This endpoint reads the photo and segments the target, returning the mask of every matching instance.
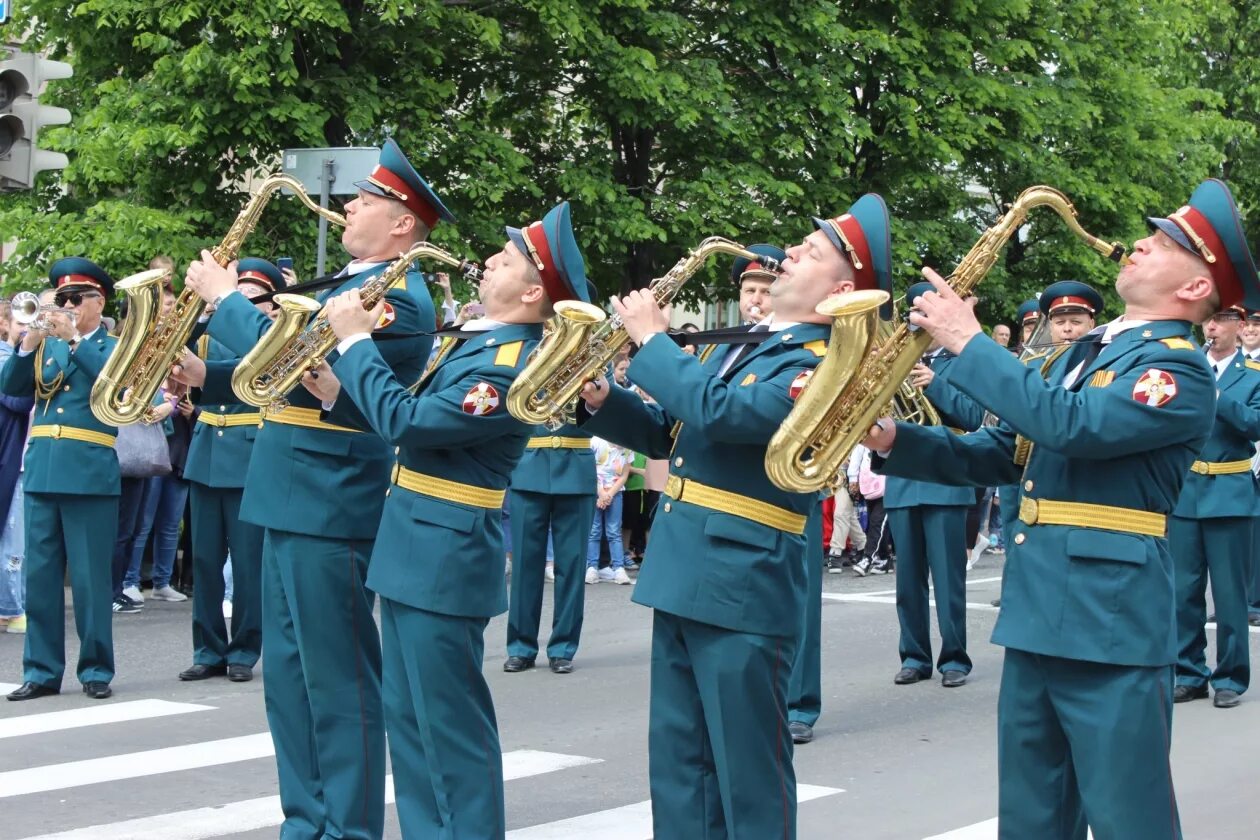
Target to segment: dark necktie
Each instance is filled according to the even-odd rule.
[[[749,353],[760,344],[748,343],[750,344],[741,344],[731,357],[729,362],[724,367],[724,372],[728,373]],[[750,328],[749,332],[755,333],[760,332],[769,332],[769,326],[765,324],[759,324]]]

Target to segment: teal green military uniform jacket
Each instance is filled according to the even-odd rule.
[[[1248,361],[1240,350],[1217,382],[1216,420],[1211,435],[1196,460],[1213,463],[1250,460],[1255,452],[1253,441],[1260,440],[1260,364]],[[1197,519],[1232,517],[1252,517],[1260,514],[1260,494],[1255,475],[1249,469],[1240,473],[1212,475],[1189,472],[1173,514],[1181,517]]]
[[[244,488],[254,443],[260,432],[260,424],[222,427],[199,421],[195,426],[183,474],[185,479],[213,488]],[[231,388],[230,380],[239,358],[221,343],[210,338],[206,354],[206,382],[193,397],[202,410],[225,416],[259,413],[257,408],[240,402]]]
[[[361,432],[366,426],[354,406],[346,406],[335,423],[346,431],[312,428],[266,421],[257,437],[247,476],[241,516],[259,526],[333,539],[370,540],[375,536],[393,461],[392,448],[376,435]],[[402,382],[411,384],[418,380],[432,344],[431,336],[418,333],[431,331],[436,321],[432,301],[418,272],[407,273],[407,290],[395,289],[386,296],[395,320],[373,333],[380,337],[395,335],[400,338],[380,341],[380,356]],[[237,356],[244,356],[273,323],[240,293],[227,296],[209,323],[209,333]],[[287,397],[292,407],[318,413],[321,409],[320,401],[299,384]],[[360,287],[367,278],[385,270],[385,263],[349,277],[332,295]]]
[[[365,340],[355,343],[332,365],[343,386],[330,418],[335,422],[351,400],[380,438],[396,449],[399,465],[425,476],[492,491],[505,491],[533,428],[511,417],[506,408],[507,392],[542,333],[542,324],[514,324],[474,333],[444,355],[413,395],[383,360],[379,346]],[[481,507],[417,492],[395,485],[388,490],[366,585],[382,597],[426,611],[455,616],[488,618],[507,611],[501,506]]]
[[[948,384],[949,370],[957,356],[943,349],[932,362],[931,367],[935,375],[924,391],[924,395],[937,410],[945,427],[967,431],[979,428],[983,421],[984,409],[970,397]],[[975,504],[975,491],[967,487],[922,481],[913,481],[891,476],[886,483],[884,503],[886,509],[906,508],[927,505],[970,507]]]
[[[1090,341],[1079,342],[1054,362],[1046,378],[982,335],[971,340],[955,362],[949,381],[1003,418],[1003,424],[959,437],[946,429],[898,425],[896,444],[881,469],[887,474],[986,487],[1021,480],[1020,468],[1012,462],[1018,433],[1034,443],[1021,484],[1024,497],[1111,506],[1166,515],[1172,513],[1191,465],[1208,439],[1214,420],[1215,380],[1205,360],[1189,340],[1190,324],[1180,321],[1160,321],[1134,327],[1116,336],[1065,390],[1062,382],[1088,356]],[[1166,539],[1108,529],[1115,516],[1104,513],[1091,526],[1019,524],[1008,538],[1001,611],[992,637],[996,644],[1032,653],[1119,665],[1160,666],[1174,663],[1177,649],[1172,561]]]
[[[629,370],[634,383],[659,402],[647,405],[636,393],[615,386],[601,410],[590,416],[579,403],[579,419],[590,432],[653,458],[670,458],[671,475],[758,500],[806,517],[818,503],[818,495],[787,493],[771,483],[763,468],[767,443],[792,409],[796,395],[824,353],[829,326],[800,323],[745,351],[724,377],[717,376],[728,353],[721,347],[704,362],[685,353],[663,335],[651,339],[636,354]],[[646,562],[638,578],[633,601],[671,614],[736,631],[787,637],[797,635],[805,600],[804,537],[728,513],[665,497],[657,508]]]
[[[511,489],[553,495],[596,495],[595,466],[593,451],[588,447],[584,449],[574,449],[543,447],[526,449],[511,477]],[[574,424],[566,424],[554,431],[549,430],[544,426],[534,427],[532,438],[591,438],[590,432]]]
[[[65,341],[51,337],[45,340],[42,350],[23,355],[15,353],[0,373],[0,390],[11,396],[31,396],[35,391],[37,361],[44,382],[51,384],[60,373],[63,377],[59,388],[48,400],[36,399],[33,427],[61,425],[112,436],[117,436],[117,428],[100,422],[91,411],[89,399],[93,384],[117,342],[101,326],[84,338],[73,353]],[[119,461],[113,447],[76,440],[39,437],[32,434],[25,457],[24,488],[27,493],[52,493],[76,495],[118,495],[120,491]]]

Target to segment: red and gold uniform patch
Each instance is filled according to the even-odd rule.
[[[374,328],[378,330],[387,327],[395,321],[396,316],[394,308],[387,300],[384,304],[383,311]]]
[[[482,416],[492,412],[500,405],[500,396],[496,388],[488,383],[482,382],[470,389],[463,400],[462,407],[465,413],[475,416]]]
[[[789,387],[789,397],[793,400],[797,399],[800,394],[804,389],[813,373],[812,369],[799,373],[793,380]]]
[[[1157,369],[1152,368],[1143,373],[1133,388],[1132,395],[1134,399],[1149,406],[1158,407],[1165,405],[1175,397],[1178,391],[1176,380],[1170,373]]]

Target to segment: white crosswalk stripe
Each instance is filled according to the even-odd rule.
[[[280,825],[283,819],[279,796],[269,796],[212,807],[206,807],[30,837],[23,840],[98,840],[103,837],[112,840],[207,840]],[[590,764],[600,763],[601,759],[530,750],[509,751],[503,755],[505,782]],[[386,803],[394,802],[393,776],[388,776],[386,790]]]
[[[998,836],[998,819],[995,818],[926,838],[924,840],[995,840]],[[1089,840],[1093,839],[1092,830],[1086,833]]]
[[[0,693],[7,694],[15,690],[21,686],[18,684],[0,683]]]
[[[47,713],[31,714],[0,720],[0,739],[113,723],[117,723],[213,710],[213,706],[172,702],[162,700],[150,699],[98,705]]]
[[[581,838],[598,838],[602,840],[650,840],[653,834],[651,800],[507,832],[507,840],[577,840]],[[798,804],[827,796],[843,793],[843,789],[797,784]]]

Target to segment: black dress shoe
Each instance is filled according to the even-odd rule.
[[[60,694],[60,688],[56,686],[52,686],[28,681],[7,695],[7,699],[11,701],[21,701]]]
[[[1248,618],[1248,621],[1251,626],[1255,626],[1260,627],[1260,613],[1251,613]]]
[[[1173,699],[1174,703],[1179,703],[1188,702],[1194,700],[1207,698],[1209,693],[1206,685],[1198,686],[1182,685],[1178,685],[1174,687]]]
[[[794,744],[803,744],[811,742],[814,736],[812,726],[806,723],[799,721],[791,721],[789,724],[789,730]]]
[[[996,608],[1000,608],[1001,604],[1001,598],[995,599],[990,602],[992,606]]]
[[[83,684],[83,693],[90,698],[99,700],[109,698],[112,694],[112,690],[108,683],[100,681],[90,681]]]
[[[194,664],[193,666],[179,673],[178,677],[182,681],[196,681],[208,679],[217,676],[223,676],[228,673],[226,665],[214,665]]]
[[[512,673],[520,672],[531,669],[535,667],[535,659],[515,656],[509,656],[504,663],[503,669],[505,672]]]
[[[931,674],[930,671],[926,672],[911,668],[905,667],[898,671],[894,678],[894,683],[898,685],[913,684],[930,678]]]
[[[1212,623],[1216,622],[1216,614],[1211,612],[1206,618],[1206,623]]]
[[[945,687],[958,687],[964,685],[967,680],[967,674],[959,670],[945,670],[942,676],[942,685]]]
[[[1220,689],[1215,692],[1213,699],[1213,705],[1218,708],[1231,708],[1240,704],[1240,696],[1238,692],[1228,689]]]
[[[549,667],[552,672],[558,674],[568,674],[573,672],[574,668],[572,661],[568,659],[559,658],[549,660]]]
[[[251,681],[253,677],[253,672],[251,667],[238,664],[229,664],[227,667],[227,676],[230,681],[237,682],[244,682]]]

